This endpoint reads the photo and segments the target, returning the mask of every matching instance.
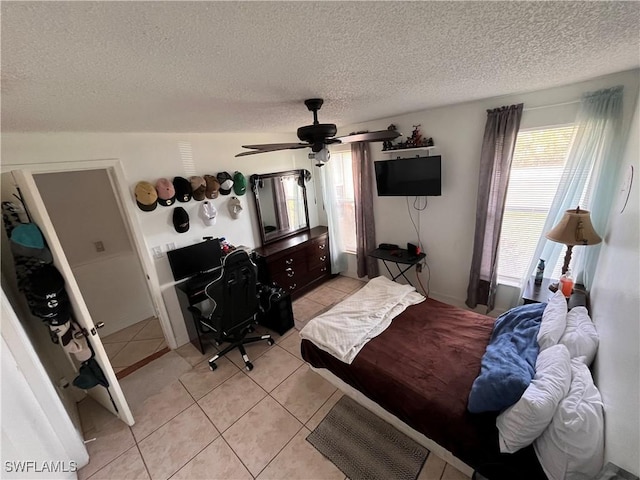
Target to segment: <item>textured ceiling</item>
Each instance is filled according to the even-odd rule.
[[[640,65],[639,48],[640,3],[632,2],[155,2],[1,2],[2,125],[3,131],[94,131],[173,132],[290,131],[312,120],[301,100],[318,95],[326,100],[319,121],[347,125],[437,106],[566,84],[636,67]]]

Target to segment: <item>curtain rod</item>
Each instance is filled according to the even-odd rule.
[[[553,104],[538,106],[531,107],[527,107],[525,106],[523,110],[525,111],[541,109],[546,108],[550,108],[559,106],[568,105],[579,103],[582,101],[580,100],[572,100],[574,101],[570,101]]]

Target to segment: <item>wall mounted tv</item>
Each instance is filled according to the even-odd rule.
[[[212,239],[185,247],[166,252],[173,276],[176,281],[201,273],[206,272],[220,266],[222,254],[221,245],[219,239]]]
[[[427,156],[374,162],[378,196],[441,196],[441,156]]]

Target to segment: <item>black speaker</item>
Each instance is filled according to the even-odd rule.
[[[282,335],[287,331],[294,326],[294,321],[291,298],[289,294],[284,294],[277,298],[267,302],[267,309],[263,312],[258,313],[257,318],[258,323]]]

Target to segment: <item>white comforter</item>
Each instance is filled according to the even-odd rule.
[[[395,283],[382,275],[371,280],[359,291],[336,305],[332,309],[313,319],[300,331],[300,336],[312,342],[317,346],[345,363],[350,364],[368,341],[381,333],[391,324],[392,320],[409,306],[422,302],[425,298],[411,286]]]

